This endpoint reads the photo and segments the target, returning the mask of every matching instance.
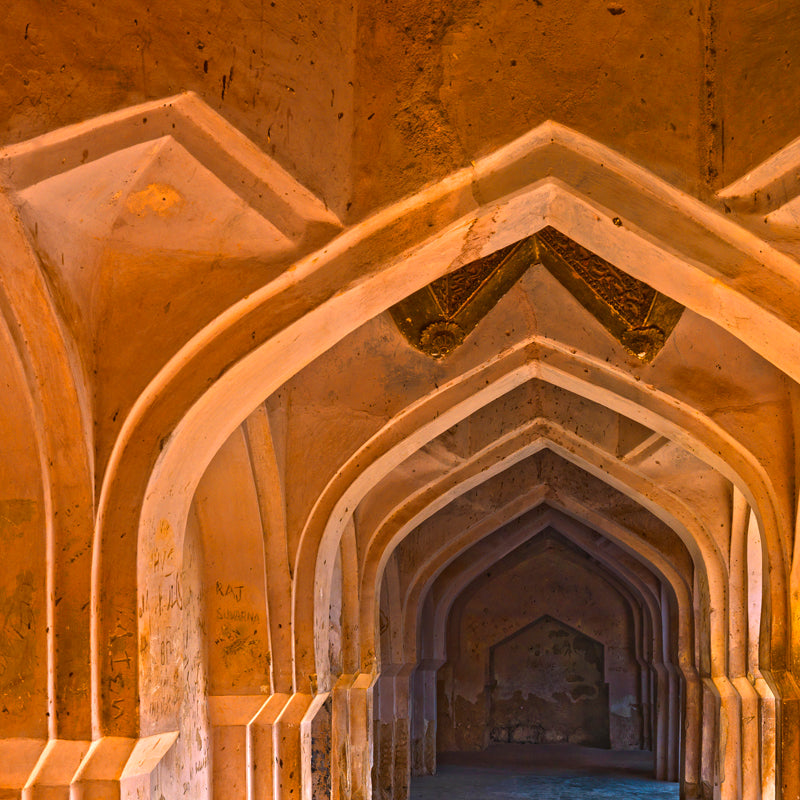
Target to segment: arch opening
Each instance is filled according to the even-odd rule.
[[[776,779],[768,756],[755,776],[742,768],[742,752],[754,734],[740,725],[745,706],[761,711],[768,736],[778,723],[766,710],[790,685],[770,676],[786,664],[785,510],[777,500],[775,465],[753,450],[746,424],[721,418],[691,390],[692,375],[676,373],[680,336],[710,330],[708,320],[689,307],[646,373],[588,317],[576,337],[557,325],[563,307],[578,308],[565,291],[536,319],[524,310],[556,290],[542,270],[532,269],[476,328],[486,339],[473,354],[456,352],[447,364],[422,366],[418,355],[403,353],[394,397],[381,388],[390,351],[398,352],[398,340],[383,313],[394,293],[364,304],[365,316],[334,336],[326,320],[340,298],[366,291],[367,278],[304,314],[270,339],[252,332],[253,347],[179,415],[155,465],[140,517],[140,620],[167,635],[184,633],[187,616],[162,617],[156,598],[169,590],[148,568],[147,556],[161,535],[180,554],[186,549],[187,499],[206,479],[197,476],[211,452],[218,458],[243,471],[236,482],[248,490],[228,500],[242,518],[231,526],[248,545],[241,550],[252,573],[231,583],[214,576],[227,569],[224,553],[208,554],[203,597],[228,586],[249,608],[203,611],[215,637],[209,645],[209,678],[218,646],[245,653],[268,649],[269,656],[248,679],[222,685],[203,729],[216,757],[209,786],[227,786],[222,741],[242,742],[247,758],[232,757],[239,786],[266,785],[279,794],[297,783],[344,797],[380,791],[380,765],[391,761],[390,796],[406,796],[412,765],[431,761],[414,735],[432,720],[411,712],[436,702],[436,653],[425,654],[416,634],[418,610],[426,608],[429,584],[459,553],[445,553],[423,581],[411,581],[398,561],[401,543],[433,516],[499,476],[502,482],[542,451],[555,453],[619,495],[618,507],[589,509],[647,541],[626,546],[650,564],[642,552],[655,547],[628,517],[645,515],[651,536],[668,533],[686,558],[675,585],[639,591],[631,663],[645,662],[626,698],[649,693],[637,716],[638,744],[654,746],[660,776],[681,779],[687,797],[717,791],[728,797]],[[761,599],[770,605],[769,643],[758,654],[765,689],[751,691],[740,681],[749,677],[733,657],[750,635],[757,579],[748,577],[744,603],[730,592],[735,492],[752,511],[762,533]],[[630,255],[560,216],[561,189],[544,201],[545,189],[529,186],[526,194],[504,196],[493,212],[494,227],[470,254],[485,254],[548,221],[630,269]],[[459,264],[450,252],[463,232],[460,221],[384,271],[406,276],[429,255],[433,278]],[[512,409],[496,427],[480,416],[497,403],[513,404],[516,390],[538,382],[552,388],[539,392],[546,409]],[[158,695],[166,667],[145,652],[139,676],[144,695]],[[284,365],[276,353],[283,337],[296,338],[306,325],[314,334]],[[117,512],[111,477],[103,489],[101,525]],[[612,706],[632,720],[631,702],[609,697],[609,742],[625,738],[612,732]],[[143,730],[155,733],[173,725],[166,712],[157,719],[141,718]],[[684,699],[698,710],[685,737],[679,715]],[[753,352],[735,343],[753,375],[765,369]],[[337,241],[338,256],[358,247],[359,232]],[[253,399],[260,405],[230,434],[231,423]],[[353,365],[365,352],[376,364],[376,376]],[[362,396],[345,395],[345,383],[360,374]],[[468,226],[471,236],[490,219],[482,211]],[[309,469],[305,447],[327,455]],[[236,457],[225,455],[228,434],[239,440]],[[581,198],[569,198],[578,217],[589,209]],[[541,482],[542,492],[558,499],[561,487]],[[735,342],[720,327],[716,348]],[[557,412],[560,400],[575,412],[570,420]],[[227,526],[221,517],[213,525],[218,537]],[[518,317],[499,324],[517,303]],[[761,383],[777,382],[767,369]],[[337,401],[326,410],[325,392]]]

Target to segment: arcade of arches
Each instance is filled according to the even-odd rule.
[[[15,4],[4,22],[0,190],[0,798],[50,799],[407,800],[413,776],[434,773],[439,753],[541,743],[652,751],[656,779],[679,782],[683,798],[800,799],[800,245],[800,115],[796,107],[800,12],[757,0],[663,4],[641,0],[520,3],[460,0],[445,10],[415,1],[173,3],[161,10],[139,2]]]

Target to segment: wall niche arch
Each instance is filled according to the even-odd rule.
[[[545,614],[492,646],[489,651],[489,741],[493,744],[505,743],[538,744],[568,743],[604,748],[610,748],[609,703],[608,684],[605,680],[605,649],[603,644],[550,615]]]

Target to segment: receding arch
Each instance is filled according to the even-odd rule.
[[[464,251],[464,239],[485,250],[500,246],[504,237],[530,231],[544,223],[565,227],[580,242],[613,259],[614,228],[595,230],[599,221],[611,225],[607,211],[584,203],[577,195],[549,182],[517,196],[510,173],[498,184],[498,159],[494,159],[495,172],[480,177],[483,198],[513,196],[502,206],[503,214],[488,213],[476,224],[472,171],[466,171],[411,201],[375,216],[355,232],[348,231],[327,248],[315,266],[310,258],[300,263],[295,271],[244,301],[196,337],[151,384],[126,421],[102,489],[98,526],[98,584],[114,586],[95,641],[95,654],[103,649],[119,616],[131,612],[136,589],[131,577],[110,581],[111,564],[132,564],[137,547],[125,534],[139,529],[142,550],[164,519],[176,535],[181,537],[191,496],[200,472],[232,428],[265,396],[302,365],[359,324],[418,286],[443,273]],[[714,284],[695,264],[683,261],[645,241],[638,231],[626,230],[625,247],[630,249],[622,266],[645,280],[666,274],[665,259],[673,267],[676,284],[690,272],[694,281],[707,288]],[[410,230],[437,207],[445,220],[454,219],[429,248],[418,248],[410,259],[395,260],[419,233]],[[313,648],[295,640],[295,688],[305,686],[314,659]],[[777,667],[782,663],[778,631],[786,632],[785,598],[776,590],[773,658]],[[108,696],[97,697],[106,732],[128,732],[131,715],[123,715],[124,723],[110,720]],[[704,219],[704,223],[718,225],[716,236],[735,240],[745,250],[756,246],[719,221]],[[734,332],[735,326],[703,298],[696,309]],[[780,315],[751,306],[748,296],[742,309],[759,317],[758,329],[765,317],[782,331]],[[136,675],[126,675],[125,696],[130,712],[135,708]],[[737,332],[765,353],[771,346],[749,329],[743,335],[741,327]],[[379,246],[391,262],[387,269],[367,262]],[[782,546],[780,525],[766,523],[764,530]],[[292,342],[295,359],[291,364],[281,360],[281,350]],[[310,625],[314,614],[296,610],[296,623]],[[773,360],[784,366],[792,361],[794,353],[780,352]],[[635,269],[629,265],[636,257],[661,254]],[[754,503],[760,514],[774,514],[772,503]],[[404,220],[381,240],[385,222]],[[296,290],[304,298],[291,308],[286,298]],[[775,564],[775,585],[780,584],[781,564]],[[564,204],[573,216],[572,222],[565,221]],[[781,258],[770,255],[773,272]],[[744,481],[747,492],[760,481]],[[345,307],[360,310],[355,314],[341,314]],[[297,573],[308,568],[300,558]],[[314,585],[312,581],[298,580],[297,585]],[[689,280],[685,291],[696,288]],[[738,269],[747,259],[735,261]],[[339,329],[331,330],[335,318]]]
[[[701,203],[595,141],[551,122],[343,231],[327,209],[195,97],[156,100],[4,149],[2,154],[0,328],[10,374],[23,376],[7,397],[23,406],[26,464],[9,470],[25,479],[45,511],[30,529],[45,542],[40,566],[44,589],[47,753],[25,780],[32,791],[48,766],[68,754],[60,789],[81,793],[103,773],[160,737],[161,772],[175,785],[195,726],[177,702],[150,716],[144,709],[157,685],[186,686],[195,708],[207,707],[205,679],[169,662],[169,646],[155,659],[152,642],[202,630],[202,614],[188,613],[182,575],[193,569],[193,607],[218,576],[185,556],[203,539],[196,502],[231,436],[242,438],[234,481],[251,467],[254,487],[240,482],[230,496],[247,508],[248,568],[264,612],[259,658],[277,653],[240,710],[272,691],[269,709],[259,717],[264,740],[298,743],[305,708],[324,713],[331,672],[321,661],[316,637],[334,629],[347,647],[333,659],[347,693],[345,714],[368,743],[369,703],[379,660],[368,649],[379,586],[392,584],[392,605],[405,607],[391,657],[396,704],[402,707],[410,657],[422,654],[420,608],[441,615],[450,595],[430,599],[461,550],[508,516],[549,502],[576,537],[579,518],[610,531],[608,567],[650,568],[660,581],[660,608],[672,608],[672,582],[679,607],[678,624],[704,677],[698,704],[705,712],[703,779],[720,780],[715,759],[724,762],[724,800],[741,784],[744,800],[757,800],[746,755],[761,746],[764,796],[774,794],[776,772],[786,797],[800,795],[800,766],[795,759],[800,728],[800,539],[797,522],[800,301],[796,254],[787,250],[795,196],[752,199],[774,213],[762,221],[736,192],[748,176]],[[330,387],[330,440],[346,432],[315,465],[304,496],[289,497],[285,483],[303,480],[300,450],[316,431],[307,421],[325,400],[312,379],[341,363],[340,382],[362,354],[384,365],[396,344],[386,310],[414,290],[540,230],[550,225],[686,307],[679,333],[647,368],[605,341],[571,304],[561,320],[535,314],[546,289],[544,266],[535,266],[507,298],[522,309],[507,327],[496,316],[446,362],[392,362],[400,380],[419,367],[402,391],[372,379],[393,402],[352,402],[355,395]],[[149,237],[150,225],[106,235],[123,207],[100,202],[144,152],[149,161],[175,147],[192,154],[160,164],[180,183],[176,165],[194,163],[217,198],[288,235],[287,246],[235,241],[244,225],[220,241],[208,230],[202,241],[256,255],[219,270],[211,252],[170,250],[195,228],[162,218],[164,237]],[[551,454],[638,506],[597,502],[594,490],[571,492],[550,472],[449,543],[437,538],[429,556],[399,564],[405,526],[436,520],[436,509],[503,475]],[[631,459],[607,439],[570,424],[551,410],[528,414],[509,401],[502,437],[485,425],[480,446],[448,449],[446,424],[480,427],[479,412],[534,380],[626,415],[630,439],[646,436],[642,450]],[[102,305],[86,300],[101,273],[115,282],[126,325],[92,324]],[[643,517],[678,527],[695,560],[673,566]],[[773,190],[799,148],[794,145],[748,177]],[[307,762],[278,776],[290,794],[308,786]],[[246,275],[247,284],[216,295],[223,273]],[[192,765],[189,790],[202,793],[203,767]],[[326,600],[329,570],[349,574]],[[291,394],[305,386],[314,397],[304,412]],[[177,304],[163,297],[170,286],[189,287]],[[423,480],[406,479],[410,467],[432,465]],[[132,269],[126,245],[136,241],[142,261]],[[337,604],[348,621],[347,630],[335,628]],[[656,598],[645,576],[641,596]],[[164,280],[148,293],[146,276]],[[187,661],[203,648],[181,648]]]
[[[722,610],[722,615],[717,615],[717,626],[715,630],[712,617],[711,642],[711,661],[707,663],[705,668],[722,699],[723,714],[728,718],[727,725],[737,725],[735,718],[738,712],[737,696],[726,676],[727,652],[727,623],[724,611],[728,606],[724,592],[711,600],[711,607]],[[709,567],[717,573],[707,583],[701,580],[699,585],[716,586],[727,586],[724,560],[718,554]],[[726,761],[732,765],[736,762],[739,741],[730,736],[725,756]],[[365,636],[370,629],[374,631],[374,613],[367,612],[362,617],[361,626]],[[394,542],[401,539],[406,531],[414,527],[420,521],[418,516],[407,522],[393,538]],[[575,460],[574,452],[568,453],[553,443],[552,425],[548,431],[551,447],[569,460]],[[601,473],[603,478],[608,483],[609,474],[613,475],[615,471],[613,463],[607,457]],[[368,583],[366,588],[362,593],[362,602],[369,603],[370,591]],[[365,653],[374,652],[374,649],[362,643],[362,648]],[[680,529],[680,525],[673,520],[669,527]],[[660,516],[648,501],[643,504]],[[369,563],[365,572],[365,581],[369,579]],[[728,791],[735,791],[735,784],[729,784]],[[570,442],[571,450],[576,450],[576,442]],[[691,537],[683,539],[691,546]],[[589,466],[589,471],[594,472],[593,468]],[[672,505],[667,501],[664,506]]]
[[[92,690],[98,674],[98,652],[87,662],[86,653],[93,651],[90,628],[94,617],[87,598],[96,599],[96,589],[92,588],[94,511],[93,452],[91,438],[91,402],[84,370],[55,304],[38,259],[22,227],[20,219],[4,189],[0,191],[0,238],[4,242],[0,258],[0,311],[29,393],[41,474],[47,549],[47,613],[49,677],[47,722],[50,737],[88,740],[100,730],[91,704],[74,705],[73,695]],[[57,604],[54,591],[58,584],[61,595]],[[127,621],[135,627],[135,609]]]
[[[691,614],[692,604],[688,597],[685,577],[679,577],[672,566],[664,556],[658,554],[662,569],[668,574],[673,573],[672,581],[678,596],[686,598],[679,605],[683,610],[680,616],[679,623],[681,646],[679,650],[682,656],[693,651]],[[690,701],[698,697],[699,687],[692,657],[681,659],[681,669],[686,678]],[[422,606],[417,593],[416,599],[406,600],[406,641],[414,627],[410,621],[409,614],[417,613]],[[544,495],[538,487],[532,487],[525,499],[532,503],[541,502]],[[432,658],[435,662],[443,656],[440,651],[419,654],[425,658]],[[456,538],[450,552],[459,552],[461,547],[466,547],[468,543],[460,542]],[[693,784],[697,782],[696,772],[690,768],[687,771],[687,779]],[[696,740],[689,734],[687,747],[690,754],[698,749],[691,743]],[[496,518],[492,518],[486,530],[490,530],[500,523]],[[633,534],[628,534],[628,547],[635,538]],[[603,526],[598,526],[599,517],[595,515],[594,523],[601,531]],[[545,502],[552,503],[554,498],[545,495]],[[412,653],[408,653],[406,660],[414,660]],[[441,610],[436,610],[436,618],[440,620]],[[519,513],[521,508],[515,507],[511,513]],[[366,627],[367,623],[362,621],[362,626]],[[698,707],[696,701],[693,707]],[[440,629],[439,623],[436,629]]]
[[[598,518],[594,519],[595,528],[588,527],[576,517],[554,507],[549,500],[540,503],[497,530],[503,533],[503,553],[510,552],[520,544],[550,527],[572,541],[612,571],[619,570],[625,581],[635,588],[657,625],[653,635],[661,636],[661,598],[636,571],[634,564],[658,581],[664,581],[663,569],[676,583],[674,588],[667,583],[674,595],[677,608],[677,650],[681,673],[687,687],[686,755],[684,779],[689,785],[697,783],[700,734],[698,716],[699,679],[694,665],[692,609],[686,579],[677,575],[667,557],[659,553],[649,562],[645,551],[653,549],[631,532],[625,532],[628,542],[633,542],[632,548],[608,554],[602,542],[610,543],[613,548],[623,546],[597,526]],[[454,602],[464,585],[490,566],[497,557],[496,553],[463,568],[457,576],[450,573],[461,558],[441,559],[427,571],[428,580],[421,576],[415,588],[425,581],[425,598],[434,594],[439,598],[424,617],[421,611],[423,603],[416,604],[415,632],[426,644],[421,645],[420,657],[437,663],[446,657],[443,648],[445,623]],[[657,775],[678,780],[678,751],[672,750],[669,754],[661,752]],[[485,536],[464,544],[461,553],[465,555],[489,537]],[[670,742],[676,741],[677,733],[674,729],[666,739]],[[673,725],[677,718],[677,711],[668,717]],[[601,531],[603,538],[599,541],[592,531]],[[514,525],[513,531],[505,532],[509,525]],[[442,588],[438,593],[435,589],[440,583]],[[632,562],[625,564],[625,556]],[[653,645],[660,650],[657,640]]]
[[[506,571],[514,571],[522,564],[534,569],[537,560],[534,556],[548,552],[549,543],[553,541],[567,544],[556,547],[555,554],[580,568],[585,568],[590,564],[602,583],[610,586],[622,605],[626,616],[630,616],[627,626],[640,614],[647,614],[635,588],[626,584],[621,576],[595,560],[593,553],[584,550],[556,529],[546,527],[496,561],[492,566],[464,582],[457,596],[457,600],[451,611],[448,627],[448,662],[452,664],[455,657],[464,652],[455,640],[464,632],[460,619],[478,588],[488,586],[502,578]],[[537,611],[548,613],[546,604],[541,607],[537,606]],[[473,641],[469,649],[470,654],[474,652],[477,642]],[[637,672],[641,664],[635,668],[631,660],[628,666]],[[593,636],[580,623],[577,627]],[[628,650],[626,658],[633,658],[633,652]],[[666,753],[664,749],[660,761],[664,762]],[[662,684],[662,689],[665,694],[668,687]],[[517,624],[524,618],[515,618]],[[604,640],[607,645],[611,645],[612,641]],[[606,681],[611,678],[606,673]],[[472,662],[471,654],[467,660]],[[633,630],[629,627],[629,635]],[[517,604],[512,600],[512,606]]]
[[[530,378],[544,380],[563,387],[581,396],[589,397],[666,435],[717,468],[738,486],[743,480],[710,449],[725,450],[731,460],[741,464],[747,475],[756,485],[763,523],[772,531],[770,551],[778,561],[771,589],[777,623],[773,633],[777,648],[772,655],[777,669],[785,656],[780,620],[786,618],[785,568],[778,565],[783,563],[784,541],[775,511],[775,494],[763,482],[764,472],[747,467],[747,458],[753,464],[752,455],[738,461],[729,450],[733,441],[714,422],[697,420],[697,415],[674,401],[670,402],[654,390],[643,391],[639,382],[618,372],[584,354],[567,353],[555,343],[537,337],[526,346],[528,352],[523,354],[521,346],[506,354],[509,370],[492,381],[501,359],[497,360],[471,378],[476,389],[470,397],[474,406],[483,405]],[[327,530],[321,537],[336,536],[336,529],[358,503],[366,488],[403,459],[408,453],[462,418],[456,405],[442,408],[441,398],[436,397],[434,406],[428,410],[430,422],[380,456],[368,468],[364,467],[377,443],[373,439],[350,460],[360,468],[356,477],[343,468],[334,481],[338,486],[332,492],[344,492],[337,501],[326,500],[323,493],[308,522],[304,536],[325,523]],[[708,446],[698,445],[692,434],[702,435],[699,422],[707,426]],[[690,433],[674,423],[681,418],[690,426]],[[302,572],[304,556],[299,554],[297,564],[298,573]],[[745,486],[743,492],[755,503],[751,490]],[[583,374],[594,371],[594,380],[586,380]],[[386,431],[391,443],[398,434]],[[532,356],[536,361],[521,363],[526,356]],[[319,534],[315,534],[305,546],[310,547]],[[400,422],[405,423],[411,416],[407,411]],[[455,387],[442,387],[442,394]],[[326,561],[324,554],[319,563]]]
[[[541,449],[548,448],[627,495],[667,523],[670,528],[678,531],[691,552],[695,543],[700,549],[693,552],[696,567],[702,572],[709,570],[714,577],[713,581],[722,593],[711,601],[714,607],[725,609],[725,566],[707,533],[702,534],[703,526],[688,510],[669,512],[666,508],[677,509],[681,504],[673,498],[666,497],[662,491],[632,474],[630,470],[612,461],[607,455],[588,448],[577,438],[551,424],[541,423],[530,427],[521,438],[527,442],[505,459],[495,464],[492,470],[474,466],[474,477],[456,485],[443,497],[438,497],[403,520],[392,525],[382,535],[382,544],[373,544],[371,549],[374,555],[366,558],[362,594],[362,652],[375,651],[368,643],[369,629],[374,630],[374,609],[370,609],[370,600],[374,595],[383,565],[396,544],[421,521],[454,497],[486,479],[492,472],[497,473]],[[723,619],[717,619],[724,626],[715,630],[716,643],[713,648],[714,670],[722,673],[726,650],[727,630]],[[644,493],[661,500],[661,505],[657,507]],[[699,544],[705,538],[706,546]]]

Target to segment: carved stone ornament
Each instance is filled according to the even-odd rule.
[[[408,341],[415,347],[434,358],[441,359],[453,351],[486,315],[532,264],[537,263],[537,245],[534,238],[529,237],[470,263],[443,276],[389,309],[395,322]]]
[[[664,345],[684,310],[683,306],[629,275],[550,226],[537,233],[540,261],[607,330],[636,357],[645,362],[651,361]]]
[[[432,323],[424,328],[420,336],[420,345],[423,350],[436,358],[444,357],[462,343],[464,338],[464,333],[458,324],[451,321],[440,321]]]
[[[540,263],[606,328],[610,334],[640,360],[648,362],[660,351],[682,314],[682,306],[614,266],[553,228],[548,226],[536,234],[450,272],[392,307],[390,312],[401,332],[412,345],[433,358],[442,359],[456,349],[530,266]]]

